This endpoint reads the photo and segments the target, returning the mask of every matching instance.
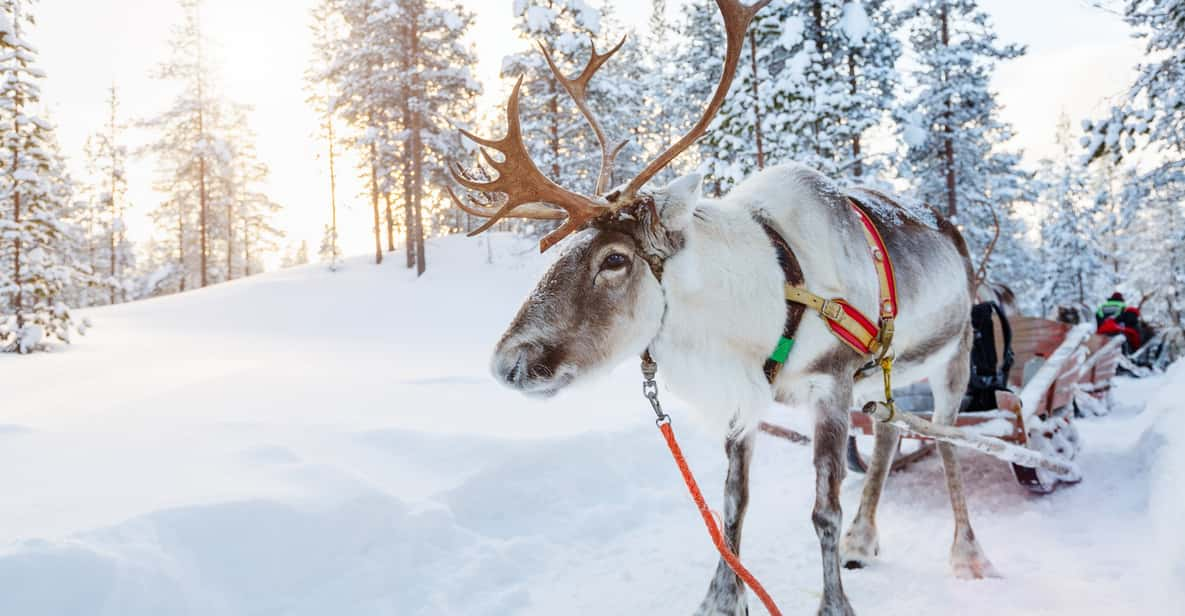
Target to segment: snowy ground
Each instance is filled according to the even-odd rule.
[[[88,312],[96,328],[64,352],[0,359],[0,615],[77,614],[689,614],[703,594],[716,557],[640,396],[636,365],[623,366],[609,378],[542,404],[498,387],[486,374],[487,352],[546,262],[504,236],[495,236],[495,265],[485,265],[485,241],[451,239],[434,246],[432,270],[418,282],[395,258],[379,268],[356,259],[335,275],[313,265],[177,296]],[[1185,363],[1168,375],[1120,385],[1121,407],[1109,417],[1082,421],[1084,483],[1033,497],[1015,484],[1006,465],[970,453],[963,459],[976,533],[1005,579],[965,583],[948,576],[946,558],[952,527],[939,465],[933,457],[892,478],[880,514],[882,560],[872,568],[844,573],[855,609],[864,614],[1057,614],[1176,613],[1185,600],[1185,508],[1181,469],[1185,467]],[[820,585],[817,542],[809,520],[813,478],[808,449],[762,436],[755,461],[744,557],[787,614],[814,613]],[[694,430],[677,398],[665,394],[680,437],[709,496],[718,497],[724,462],[719,445]],[[844,484],[844,508],[849,520],[859,498],[860,476]],[[804,426],[792,411],[776,410],[778,421]]]

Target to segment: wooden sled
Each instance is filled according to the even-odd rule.
[[[1044,319],[1016,317],[1012,321],[1015,362],[1010,381],[1011,391],[996,392],[997,409],[960,414],[954,426],[939,426],[931,422],[932,398],[929,409],[919,410],[916,403],[892,416],[885,404],[872,404],[851,413],[852,435],[849,440],[848,467],[857,472],[865,472],[871,456],[873,427],[875,421],[886,420],[903,430],[892,469],[899,470],[933,452],[935,439],[980,451],[1009,462],[1018,482],[1036,493],[1050,493],[1060,482],[1073,483],[1082,478],[1074,461],[1081,447],[1073,421],[1076,416],[1102,415],[1110,410],[1112,381],[1121,355],[1121,341],[1096,335],[1090,325],[1073,326]]]

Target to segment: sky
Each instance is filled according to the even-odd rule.
[[[232,100],[254,106],[250,120],[258,136],[258,153],[271,169],[269,194],[285,208],[278,221],[291,243],[306,239],[314,253],[328,215],[328,183],[323,144],[315,136],[317,119],[306,103],[303,76],[310,57],[309,11],[315,0],[207,0],[202,19],[215,45],[212,51],[223,93]],[[151,72],[167,55],[168,30],[180,19],[180,9],[170,0],[42,0],[36,7],[39,28],[28,37],[39,49],[48,78],[43,85],[43,100],[59,131],[59,138],[77,176],[82,178],[82,151],[87,135],[103,127],[106,92],[113,82],[120,91],[122,120],[132,125],[125,134],[131,148],[149,142],[151,134],[133,124],[163,110],[176,92],[172,84],[152,78]],[[1143,50],[1117,16],[1090,6],[1086,0],[982,0],[981,4],[993,18],[1000,41],[1028,45],[1026,56],[1000,65],[992,84],[1003,106],[1002,115],[1018,132],[1013,145],[1023,149],[1028,164],[1055,153],[1054,130],[1059,114],[1066,113],[1074,124],[1107,108],[1107,99],[1121,93],[1130,82]],[[500,107],[505,85],[497,78],[502,56],[526,45],[511,36],[512,0],[463,0],[477,15],[473,36],[479,58],[478,75],[487,88],[481,104]],[[129,234],[133,241],[146,241],[153,231],[147,215],[162,198],[151,189],[155,169],[149,157],[138,157],[129,163]],[[367,202],[357,194],[359,184],[346,177],[339,182],[339,228],[346,253],[364,253],[372,243]],[[644,32],[650,3],[637,0],[609,0],[622,21]],[[683,2],[669,2],[672,13]]]

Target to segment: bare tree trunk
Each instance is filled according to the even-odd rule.
[[[185,256],[184,249],[185,230],[184,223],[184,205],[182,199],[177,199],[178,217],[178,262],[180,274],[179,287],[179,292],[186,290],[186,282],[187,274],[184,257]]]
[[[822,57],[824,53],[822,2],[819,0],[813,0],[811,8],[811,12],[814,23],[813,35],[817,53]],[[821,132],[821,121],[817,117],[813,123],[814,137],[814,148],[817,156],[822,156],[822,151],[819,136]]]
[[[117,153],[115,147],[117,135],[116,115],[117,109],[116,90],[114,82],[111,87],[109,126],[109,144],[111,160],[110,195],[110,235],[109,239],[110,249],[110,272],[111,280],[110,303],[115,304],[117,300],[117,273],[116,252],[118,243],[117,236],[118,207],[116,201],[117,179]]]
[[[14,308],[16,316],[16,324],[18,329],[24,326],[22,281],[21,272],[21,253],[22,249],[21,234],[19,230],[21,219],[21,195],[14,175],[13,205],[14,209],[14,223],[19,229],[14,238],[13,268],[16,290],[14,298]],[[15,94],[13,102],[13,134],[19,136],[20,132],[20,118],[22,114],[23,100],[19,88]],[[15,175],[19,165],[20,140],[18,137],[13,145],[12,152],[12,171]],[[19,37],[19,14],[14,14],[13,24],[15,36]],[[21,61],[15,55],[12,60],[19,65]],[[18,5],[14,12],[20,11]]]
[[[404,210],[404,226],[406,261],[406,267],[410,269],[415,266],[416,245],[413,231],[415,226],[415,216],[412,198],[412,170],[410,162],[409,146],[404,152],[401,165],[402,171],[403,204]],[[405,105],[406,112],[403,116],[410,126],[410,109]]]
[[[752,91],[754,102],[754,111],[755,119],[754,124],[756,151],[756,162],[758,171],[764,169],[764,157],[762,137],[762,128],[761,105],[759,97],[758,71],[757,58],[757,48],[755,32],[750,31],[749,38],[751,55],[752,85]]]
[[[385,212],[387,227],[387,238],[388,252],[395,252],[394,239],[394,232],[395,222],[392,210],[390,191],[383,191],[383,197],[385,204]]]
[[[378,162],[377,157],[377,149],[372,140],[370,147],[371,184],[370,188],[373,214],[373,230],[374,234],[376,251],[375,256],[375,264],[381,264],[383,256],[381,239],[382,235],[379,208],[377,169]]]
[[[207,258],[207,234],[208,212],[206,181],[206,162],[203,148],[203,153],[199,155],[199,190],[200,212],[199,218],[200,236],[200,286],[204,287],[208,285]],[[200,14],[199,8],[195,7],[195,19],[197,35],[197,87],[198,101],[197,110],[198,132],[198,140],[204,149],[204,106],[202,68],[202,56]]]
[[[859,178],[863,176],[863,163],[861,159],[861,134],[859,132],[852,134],[852,156],[853,160],[852,173],[854,177]],[[854,49],[850,49],[848,56],[848,66],[850,86],[850,92],[854,98],[857,93],[856,61]]]
[[[338,259],[336,201],[335,147],[334,139],[335,140],[332,116],[332,112],[328,112],[327,117],[328,153],[329,172],[331,191],[330,195],[331,207],[331,264],[336,265]]]
[[[226,207],[227,243],[226,252],[226,280],[229,281],[233,279],[233,241],[234,237],[233,230],[233,195],[228,195]]]
[[[416,226],[415,219],[416,215],[413,198],[413,170],[411,161],[412,160],[410,138],[404,145],[401,158],[401,180],[403,196],[404,218],[404,228],[406,256],[406,267],[410,269],[417,264],[417,245],[414,232]],[[401,111],[404,127],[410,129],[412,122],[412,113],[409,94],[406,90],[402,93],[401,106]],[[409,51],[405,51],[402,59],[403,63],[402,67],[406,75],[412,71],[414,60],[411,56]],[[406,30],[401,33],[406,39],[408,33]],[[405,45],[404,50],[410,50],[410,46]]]
[[[16,315],[16,324],[18,329],[24,326],[22,281],[21,274],[21,255],[22,245],[19,231],[14,237],[14,282],[16,286],[16,291],[14,299],[14,308]],[[18,189],[13,191],[14,216],[14,223],[19,227],[21,220],[21,195]],[[14,105],[13,133],[19,134],[19,124],[18,119],[21,109],[21,98],[18,93]],[[17,169],[19,162],[19,142],[13,147],[12,160],[12,169]]]
[[[417,97],[412,110],[411,145],[412,149],[413,183],[412,197],[414,202],[416,242],[416,262],[417,276],[422,275],[426,268],[426,262],[422,208],[423,177],[422,140],[420,132],[422,123],[419,95],[419,83],[418,74],[413,69],[411,80],[411,93]],[[418,32],[418,20],[420,16],[418,12],[411,16],[410,53],[414,63],[418,58],[419,49]]]
[[[944,123],[944,150],[946,183],[947,215],[954,220],[957,216],[956,175],[954,163],[953,140],[953,102],[949,94],[949,84],[950,77],[948,71],[944,70],[943,75],[943,83],[948,89],[948,93],[945,100]],[[947,3],[943,2],[940,13],[942,45],[949,48],[949,20]]]
[[[249,276],[251,273],[250,265],[251,261],[251,254],[250,249],[251,245],[250,236],[250,221],[244,216],[243,230],[244,258],[244,270],[245,276]]]

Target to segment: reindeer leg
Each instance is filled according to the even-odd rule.
[[[850,380],[843,381],[827,376],[811,383],[809,398],[816,415],[814,442],[814,463],[816,470],[816,499],[811,517],[821,546],[824,588],[818,613],[822,616],[849,616],[855,614],[843,590],[841,578],[841,563],[838,546],[842,521],[840,490],[845,471],[844,457],[846,449],[849,420],[848,414],[852,399],[852,384]]]
[[[951,564],[956,577],[964,579],[979,579],[987,577],[1000,577],[977,542],[970,523],[958,459],[953,445],[939,442],[938,448],[943,464],[955,522],[954,538],[951,550]],[[969,374],[970,357],[969,353],[971,332],[968,328],[962,344],[957,347],[944,373],[937,374],[930,378],[935,403],[933,419],[936,424],[951,425],[955,423]]]
[[[748,434],[726,440],[725,449],[729,464],[725,483],[723,528],[726,541],[735,554],[740,555],[741,532],[748,501],[749,467],[755,440],[755,432],[751,430]],[[747,605],[744,599],[744,585],[721,558],[704,601],[696,612],[697,616],[744,616],[748,614]]]
[[[899,440],[899,430],[886,423],[874,422],[874,431],[876,440],[873,455],[865,476],[860,506],[851,526],[841,542],[840,550],[845,568],[850,569],[862,568],[871,562],[879,553],[879,544],[875,518],[880,497],[892,464]]]

